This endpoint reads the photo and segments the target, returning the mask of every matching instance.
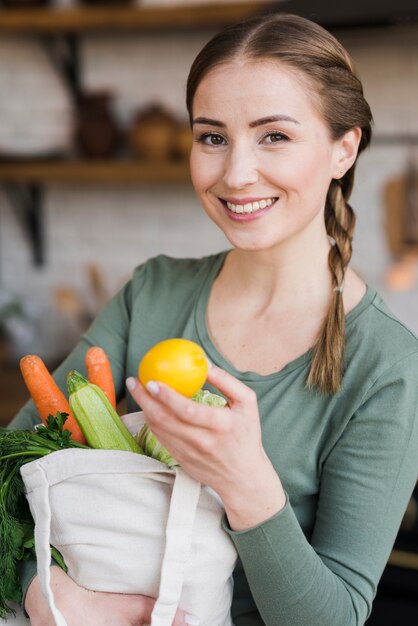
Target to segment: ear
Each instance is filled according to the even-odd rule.
[[[361,138],[362,132],[359,127],[354,127],[348,131],[336,142],[335,149],[335,161],[333,175],[334,180],[342,178],[347,171],[353,164],[357,157],[358,149]]]

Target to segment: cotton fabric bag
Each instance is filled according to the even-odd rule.
[[[44,593],[47,598],[57,626],[67,626],[66,621],[55,605],[50,585],[50,544],[55,546],[63,555],[70,576],[83,587],[100,591],[123,593],[140,593],[157,599],[152,615],[151,626],[171,626],[177,607],[199,617],[201,626],[232,626],[230,615],[233,587],[232,574],[236,559],[236,551],[229,537],[222,528],[223,505],[216,493],[191,478],[180,468],[170,469],[164,464],[147,456],[123,451],[65,449],[24,465],[21,470],[32,515],[35,521],[35,539],[39,579]],[[129,428],[136,432],[141,425],[141,414],[133,414],[124,418]]]

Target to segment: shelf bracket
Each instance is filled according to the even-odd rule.
[[[32,250],[32,256],[34,265],[39,267],[45,264],[44,218],[42,201],[43,197],[42,187],[36,184],[18,185],[7,184],[5,188],[6,193],[15,209],[18,220],[22,227],[25,235],[29,240]]]

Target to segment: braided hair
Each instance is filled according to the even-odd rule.
[[[227,27],[211,39],[200,52],[193,63],[188,76],[186,102],[191,120],[194,95],[201,81],[211,69],[241,56],[252,60],[275,59],[302,74],[308,83],[314,103],[328,127],[333,141],[342,138],[346,132],[357,127],[362,129],[358,155],[369,145],[371,138],[372,115],[368,104],[364,97],[362,85],[355,72],[352,60],[343,46],[327,31],[316,23],[296,15],[284,13],[251,18]],[[314,345],[312,362],[307,381],[308,387],[318,389],[325,393],[336,393],[341,385],[344,367],[345,321],[343,302],[343,289],[345,272],[352,255],[352,240],[355,223],[355,216],[349,201],[354,182],[355,162],[341,178],[332,180],[327,193],[325,209],[325,225],[331,244],[328,260],[333,288],[330,306]]]

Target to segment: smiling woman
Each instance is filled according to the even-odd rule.
[[[232,249],[199,259],[175,259],[160,255],[139,266],[121,292],[103,309],[82,340],[54,374],[61,388],[70,369],[83,370],[84,355],[91,345],[100,345],[108,354],[119,400],[124,394],[126,376],[129,382],[128,411],[142,409],[151,432],[188,474],[217,493],[225,510],[223,527],[238,551],[231,616],[234,626],[362,626],[370,614],[374,595],[416,480],[418,469],[418,339],[390,312],[378,294],[349,268],[355,217],[349,202],[358,154],[367,147],[371,136],[371,112],[348,54],[335,38],[314,22],[282,13],[249,20],[227,28],[207,43],[194,62],[188,78],[187,101],[194,138],[190,161],[192,180],[202,207],[228,238]],[[138,363],[154,344],[175,336],[199,343],[210,361],[207,381],[209,389],[225,396],[226,406],[205,406],[181,395],[161,380],[137,381]],[[70,624],[101,625],[110,618],[120,626],[149,623],[153,600],[139,596],[86,592],[54,567],[52,577],[59,590],[57,603]],[[33,626],[52,625],[35,576],[27,591],[26,606]],[[36,423],[36,410],[28,403],[10,426],[16,429]],[[186,615],[187,606],[176,615],[175,626],[199,623],[199,615]],[[33,563],[25,563],[24,589],[37,571]]]

